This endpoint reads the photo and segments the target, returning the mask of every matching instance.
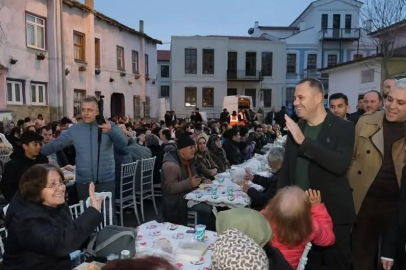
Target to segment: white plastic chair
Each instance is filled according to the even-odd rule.
[[[123,226],[123,210],[127,208],[132,207],[134,210],[138,224],[142,224],[140,222],[137,206],[136,200],[135,183],[138,161],[126,164],[121,164],[120,185],[120,195],[119,199],[116,199],[114,203],[119,204],[120,209],[119,212],[120,216],[121,226]]]
[[[144,200],[148,199],[152,199],[153,204],[156,215],[158,215],[155,199],[153,179],[154,170],[154,166],[156,157],[146,159],[141,159],[141,177],[140,182],[136,183],[137,184],[136,189],[136,194],[138,198],[139,196],[139,201],[136,203],[141,205],[142,222],[145,222],[144,211]]]
[[[99,193],[95,193],[95,198],[98,199],[102,196],[104,197],[102,204],[102,208],[103,220],[101,224],[96,228],[96,231],[100,231],[103,228],[108,225],[113,225],[113,219],[112,200],[112,193],[110,192],[103,192]],[[86,201],[86,208],[90,207],[90,196]],[[108,200],[108,205],[106,208],[106,200]],[[108,213],[105,212],[108,211]],[[107,208],[108,210],[105,209]]]
[[[307,263],[308,259],[307,257],[310,250],[312,246],[312,243],[310,242],[306,244],[305,248],[301,257],[298,265],[297,270],[305,270],[305,267]]]
[[[1,229],[0,227],[0,250],[2,257],[1,255],[0,262],[4,261],[3,260],[4,254],[5,251],[4,250],[4,245],[3,241],[7,236],[7,232],[5,228],[6,227],[2,227]],[[5,236],[5,237],[3,236],[4,234]]]
[[[72,216],[72,219],[77,219],[84,211],[84,203],[81,199],[79,202],[79,203],[72,205],[69,206],[69,209]]]
[[[3,165],[4,166],[10,159],[10,154],[1,154],[0,157],[0,161]]]
[[[188,227],[192,227],[194,228],[197,224],[197,212],[193,211],[188,211],[188,223],[187,225]],[[192,220],[191,223],[189,220]]]

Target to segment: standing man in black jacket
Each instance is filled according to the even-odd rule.
[[[303,80],[297,85],[293,103],[301,120],[297,125],[289,116],[285,115],[286,125],[289,131],[286,146],[284,161],[278,181],[278,188],[296,184],[304,190],[311,189],[320,190],[327,209],[332,218],[336,240],[334,245],[330,247],[323,247],[314,246],[309,256],[309,269],[320,269],[323,265],[329,269],[346,270],[351,268],[350,230],[355,219],[355,213],[353,200],[347,176],[347,171],[351,161],[354,144],[355,132],[354,124],[336,116],[329,112],[327,113],[324,107],[324,91],[322,83],[315,79],[309,78]]]

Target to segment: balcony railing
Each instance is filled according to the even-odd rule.
[[[359,28],[329,28],[325,29],[322,29],[319,33],[319,40],[356,40],[360,39],[361,34]]]
[[[304,69],[303,78],[315,78],[320,80],[329,79],[328,74],[324,74],[317,69]]]
[[[262,81],[263,79],[262,72],[259,70],[227,70],[227,80],[230,81]]]

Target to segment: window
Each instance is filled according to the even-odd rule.
[[[237,69],[237,52],[228,52],[228,70],[231,71],[236,71]]]
[[[23,103],[23,97],[22,84],[21,82],[7,81],[7,104],[14,105],[22,105]]]
[[[363,54],[354,54],[353,56],[353,60],[358,60],[363,58]]]
[[[197,49],[193,49],[187,48],[185,50],[185,74],[197,74]]]
[[[311,70],[315,71],[317,68],[317,54],[308,54],[307,57],[307,70]]]
[[[203,49],[203,74],[214,74],[214,49]]]
[[[346,33],[350,33],[351,31],[352,18],[351,14],[347,14],[346,16],[345,14],[345,31]]]
[[[273,62],[273,53],[271,52],[262,52],[262,75],[265,76],[272,76]]]
[[[195,107],[197,103],[197,88],[195,87],[186,87],[185,90],[185,107]]]
[[[139,95],[135,95],[133,98],[134,110],[134,117],[135,119],[139,119],[141,116],[141,100]]]
[[[290,74],[296,74],[296,59],[297,55],[295,54],[287,54],[287,73]]]
[[[82,114],[81,113],[81,102],[84,97],[85,99],[86,94],[86,91],[84,90],[74,89],[74,103],[73,101],[74,107],[74,116]]]
[[[232,96],[237,95],[237,89],[233,88],[228,88],[227,91],[227,96]]]
[[[26,14],[26,33],[27,47],[38,49],[45,50],[45,38],[46,34],[45,27],[45,19],[36,16],[31,14]]]
[[[46,88],[45,84],[40,84],[32,83],[31,86],[31,104],[34,105],[46,105]]]
[[[322,14],[321,27],[322,31],[323,29],[325,33],[326,32],[328,27],[328,14]]]
[[[170,96],[169,89],[170,89],[169,86],[161,86],[160,98],[161,97],[168,97]]]
[[[150,97],[148,96],[146,96],[144,110],[144,117],[146,118],[150,118],[150,110],[151,106],[150,101]]]
[[[120,46],[117,46],[117,69],[120,70],[124,71],[125,69],[124,51],[124,48]]]
[[[368,70],[363,70],[361,73],[361,83],[365,83],[374,82],[374,76],[375,72],[374,69],[366,69]]]
[[[328,60],[327,65],[329,67],[333,66],[337,64],[337,55],[328,55],[328,59],[326,60]]]
[[[161,78],[169,78],[169,65],[161,65]]]
[[[246,52],[246,66],[245,75],[248,76],[256,76],[256,52]]]
[[[252,97],[253,107],[256,107],[256,89],[245,89],[245,94],[246,96],[250,96]]]
[[[147,54],[145,54],[145,75],[149,75],[149,58]]]
[[[381,53],[385,54],[390,53],[392,52],[394,48],[393,49],[394,45],[394,41],[392,40],[384,42],[381,45]]]
[[[214,89],[212,88],[203,88],[202,91],[202,107],[214,107]]]
[[[85,35],[82,33],[74,31],[74,59],[77,61],[85,61]]]
[[[295,87],[287,87],[286,90],[286,102],[287,104],[292,103],[293,103],[294,99]]]
[[[262,89],[263,95],[264,107],[272,107],[272,89]]]
[[[133,50],[132,53],[132,72],[135,74],[139,74],[139,64],[138,66],[139,61],[139,57],[138,52]]]
[[[99,68],[100,68],[101,64],[100,66],[100,39],[96,38],[95,39],[95,66]]]

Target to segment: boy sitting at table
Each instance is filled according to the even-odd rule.
[[[263,209],[270,199],[276,194],[277,186],[277,178],[279,173],[282,166],[284,154],[284,148],[280,147],[275,147],[270,150],[268,157],[268,162],[270,169],[273,174],[272,176],[268,177],[258,175],[254,175],[247,170],[245,177],[246,180],[250,180],[254,183],[260,185],[265,188],[264,191],[261,192],[251,187],[247,183],[243,187],[243,191],[251,198],[252,208],[259,210]]]

